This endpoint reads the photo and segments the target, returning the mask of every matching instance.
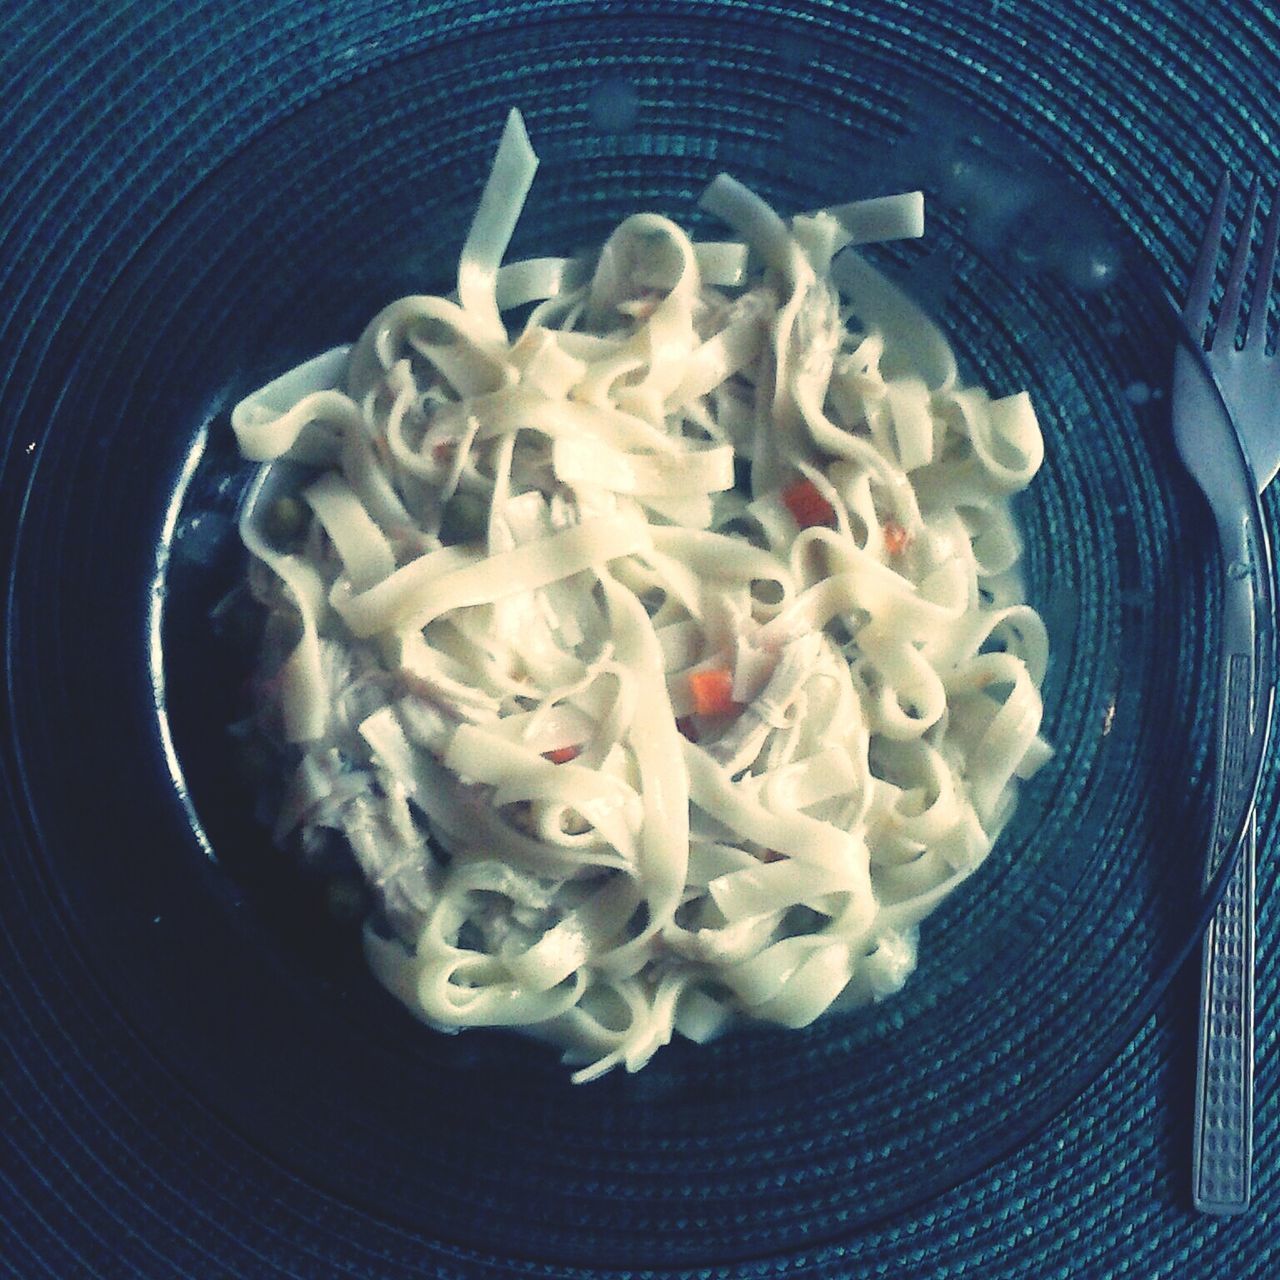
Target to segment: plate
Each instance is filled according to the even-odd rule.
[[[773,29],[765,21],[691,17],[634,22],[626,42],[607,16],[494,28],[473,40],[406,47],[357,78],[327,85],[209,169],[143,240],[118,246],[106,289],[91,299],[44,433],[32,446],[9,582],[6,645],[14,839],[7,855],[24,893],[3,903],[40,941],[29,953],[61,993],[82,991],[123,1028],[111,1051],[159,1067],[203,1125],[211,1118],[302,1182],[379,1218],[462,1248],[553,1265],[693,1265],[804,1249],[920,1205],[1026,1140],[1114,1058],[1198,936],[1211,899],[1200,891],[1217,612],[1212,529],[1172,450],[1165,394],[1176,331],[1145,250],[1097,192],[1097,175],[987,101],[967,99],[873,30]],[[512,255],[569,251],[598,240],[623,213],[652,207],[708,232],[693,203],[714,173],[729,170],[787,212],[920,186],[926,191],[927,236],[876,258],[943,323],[968,375],[997,394],[1029,389],[1046,432],[1046,466],[1020,507],[1030,597],[1050,628],[1045,734],[1056,747],[985,867],[924,926],[920,968],[899,998],[798,1032],[741,1032],[705,1048],[673,1044],[641,1073],[574,1088],[549,1050],[494,1031],[444,1038],[414,1023],[365,973],[352,932],[325,917],[322,885],[300,885],[257,822],[225,735],[245,669],[210,626],[209,609],[244,569],[233,521],[249,473],[237,460],[226,414],[239,396],[309,355],[352,338],[380,305],[405,292],[445,289],[507,108],[520,105],[542,164]]]

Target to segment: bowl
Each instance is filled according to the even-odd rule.
[[[358,77],[329,85],[231,152],[121,258],[86,321],[29,469],[12,571],[6,652],[20,812],[34,838],[21,847],[45,893],[41,926],[71,981],[90,981],[191,1101],[309,1186],[454,1246],[548,1265],[687,1266],[806,1248],[919,1206],[1026,1140],[1114,1059],[1198,937],[1222,879],[1203,889],[1217,600],[1212,526],[1172,449],[1166,392],[1177,329],[1152,262],[1078,159],[869,36],[775,26],[760,11],[710,20],[585,15],[543,22],[536,43],[519,23],[399,51]],[[923,926],[920,968],[897,998],[796,1032],[743,1030],[705,1047],[676,1042],[642,1071],[575,1088],[549,1049],[497,1031],[444,1037],[414,1022],[366,973],[353,928],[326,915],[322,882],[301,879],[257,819],[228,738],[247,658],[212,627],[210,610],[245,571],[234,519],[252,470],[238,459],[227,416],[239,397],[310,355],[354,338],[379,307],[403,293],[445,291],[504,118],[519,105],[543,162],[511,256],[568,252],[598,241],[623,214],[651,208],[709,234],[695,197],[716,173],[728,170],[787,213],[918,187],[926,191],[926,236],[872,256],[945,327],[967,376],[999,394],[1028,389],[1046,432],[1046,465],[1020,504],[1028,593],[1050,630],[1045,733],[1055,748],[984,867]]]

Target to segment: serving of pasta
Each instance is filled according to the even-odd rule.
[[[277,745],[284,775],[274,833],[306,854],[337,834],[349,847],[377,906],[364,926],[366,956],[380,982],[434,1028],[512,1027],[556,1045],[582,1082],[620,1065],[634,1072],[677,1033],[701,1043],[743,1020],[794,1028],[897,992],[915,967],[918,923],[983,862],[1015,806],[1018,785],[1046,760],[1040,691],[1049,652],[1043,621],[1025,601],[1010,497],[1029,483],[1044,457],[1041,433],[1026,393],[997,398],[960,382],[952,349],[934,324],[856,253],[858,244],[923,234],[920,193],[869,200],[784,220],[747,188],[721,174],[700,201],[736,238],[698,244],[666,216],[631,215],[592,254],[502,262],[538,163],[517,112],[511,114],[459,260],[456,293],[392,301],[356,341],[292,370],[236,405],[231,421],[244,457],[265,464],[240,520],[254,594],[268,610],[252,729]]]

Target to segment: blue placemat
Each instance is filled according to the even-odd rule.
[[[58,378],[85,339],[84,320],[112,285],[115,265],[193,186],[251,136],[324,89],[427,42],[464,39],[518,18],[522,5],[356,0],[324,6],[299,1],[12,0],[0,21],[0,341],[0,551],[21,501],[23,466]],[[95,994],[58,985],[36,917],[0,943],[0,1271],[18,1277],[136,1276],[591,1277],[623,1274],[518,1263],[449,1249],[331,1199],[269,1162],[190,1101],[160,1065],[142,1058]],[[911,1215],[807,1253],[679,1274],[693,1276],[1263,1277],[1280,1273],[1280,1090],[1277,1085],[1280,906],[1275,900],[1280,756],[1266,772],[1260,827],[1257,1129],[1254,1209],[1241,1219],[1213,1220],[1191,1213],[1187,1183],[1197,973],[1187,971],[1121,1058],[1047,1130],[1009,1159]],[[782,40],[857,23],[875,39],[910,48],[915,30],[946,31],[945,63],[954,88],[975,96],[994,84],[1021,109],[1022,127],[1052,135],[1057,149],[1086,165],[1099,195],[1124,217],[1177,287],[1183,277],[1215,177],[1224,164],[1272,179],[1280,175],[1280,21],[1262,4],[986,2],[826,4],[800,0],[769,8]],[[727,6],[712,3],[546,4],[562,20],[610,9],[707,15]],[[0,805],[6,813],[21,802],[11,761],[0,756]],[[1280,535],[1280,505],[1268,500],[1273,538]]]

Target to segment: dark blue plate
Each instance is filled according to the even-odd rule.
[[[782,24],[731,6],[624,15],[548,7],[534,28],[515,11],[461,39],[387,34],[383,60],[314,94],[292,86],[292,111],[245,134],[163,211],[112,243],[79,312],[45,303],[74,337],[48,345],[33,394],[8,419],[40,430],[6,437],[7,609],[3,924],[19,956],[10,990],[34,1053],[101,1054],[101,1070],[155,1074],[168,1121],[231,1134],[305,1184],[425,1236],[508,1258],[597,1265],[686,1264],[791,1251],[921,1204],[1036,1131],[1113,1058],[1200,932],[1209,899],[1200,891],[1216,599],[1212,530],[1172,451],[1164,396],[1176,330],[1160,303],[1161,284],[1079,147],[1028,131],[1017,103],[950,85],[927,41],[889,22]],[[1022,506],[1029,589],[1051,630],[1046,733],[1057,748],[985,868],[924,926],[921,969],[898,999],[800,1032],[737,1034],[707,1048],[673,1044],[641,1073],[574,1089],[550,1051],[498,1032],[442,1037],[415,1023],[365,974],[353,931],[326,916],[321,884],[301,882],[257,823],[224,728],[238,707],[246,657],[211,628],[208,611],[245,568],[233,521],[249,471],[237,461],[226,412],[238,397],[301,358],[354,336],[378,307],[401,293],[445,289],[507,107],[520,105],[543,163],[514,253],[564,252],[596,240],[624,213],[651,207],[709,230],[692,205],[713,174],[727,169],[788,212],[922,185],[927,192],[927,237],[879,256],[939,316],[972,376],[999,393],[1030,389],[1047,435],[1046,467]]]

